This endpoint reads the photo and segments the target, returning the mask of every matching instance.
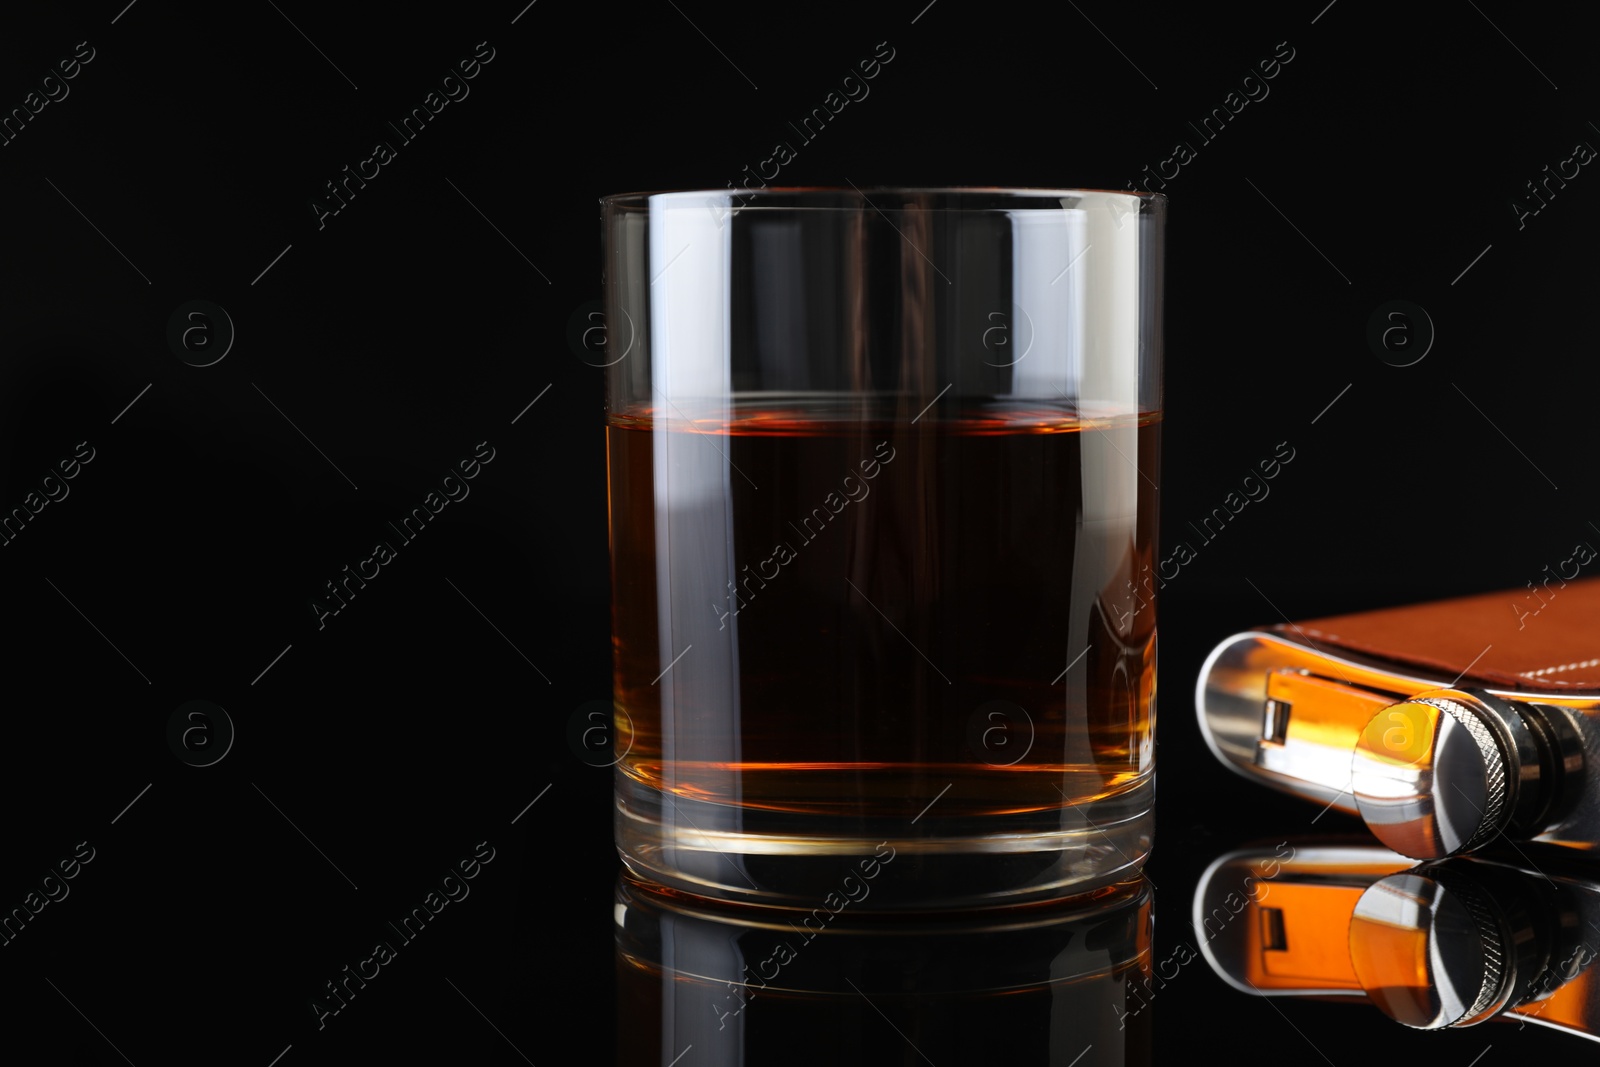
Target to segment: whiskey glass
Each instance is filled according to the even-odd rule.
[[[1149,853],[1154,789],[1155,612],[1164,198],[1154,194],[1043,189],[847,189],[644,192],[602,199],[609,525],[613,606],[616,845],[635,876],[705,897],[807,907],[887,847],[897,855],[865,907],[925,909],[1008,905],[1085,892],[1134,876]]]

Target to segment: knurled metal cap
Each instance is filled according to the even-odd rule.
[[[1510,821],[1516,802],[1517,769],[1510,760],[1489,711],[1469,695],[1450,690],[1452,696],[1420,696],[1392,706],[1374,717],[1360,736],[1353,756],[1351,791],[1368,828],[1391,850],[1419,859],[1438,859],[1475,849],[1501,833]]]

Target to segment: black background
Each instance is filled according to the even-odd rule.
[[[335,1063],[403,1054],[417,1062],[556,1062],[609,1057],[614,1027],[609,772],[583,765],[567,742],[570,716],[610,692],[602,374],[569,345],[569,324],[600,291],[598,196],[637,189],[724,188],[885,40],[895,59],[781,174],[782,184],[1124,186],[1188,140],[1197,154],[1170,182],[1162,544],[1171,546],[1285,440],[1296,458],[1162,593],[1156,954],[1184,939],[1194,878],[1211,858],[1240,842],[1353,828],[1343,817],[1260,791],[1218,767],[1194,728],[1192,686],[1206,651],[1244,626],[1524,585],[1596,532],[1592,243],[1600,184],[1585,168],[1521,226],[1511,201],[1582,141],[1600,145],[1590,17],[1577,5],[1532,10],[1492,0],[1409,8],[1347,0],[1253,7],[908,3],[715,8],[683,0],[621,7],[565,3],[348,6],[111,2],[0,15],[0,107],[8,111],[83,40],[95,57],[0,153],[5,210],[0,268],[0,507],[9,512],[82,440],[95,459],[0,552],[5,629],[2,908],[85,840],[97,851],[70,888],[0,951],[8,1044],[47,1047],[56,1062]],[[1447,1034],[1408,1033],[1364,1006],[1259,1001],[1231,991],[1197,962],[1153,1002],[1157,1062],[1180,1060],[1196,1047],[1333,1064],[1421,1055],[1461,1064],[1586,1051],[1575,1038],[1500,1025]],[[481,840],[496,851],[471,890],[321,1031],[306,1003]],[[495,454],[461,500],[321,629],[308,602],[483,440]],[[495,51],[469,89],[336,215],[318,221],[309,204],[482,40]],[[164,731],[174,708],[196,698],[224,706],[238,734],[224,761],[198,769],[175,759]],[[169,318],[196,298],[225,307],[237,336],[220,363],[194,368],[167,344]],[[1393,367],[1367,344],[1369,316],[1391,299],[1425,307],[1436,335],[1420,363]],[[1211,144],[1188,129],[1282,43],[1294,57]]]

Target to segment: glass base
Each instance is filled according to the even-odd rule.
[[[1073,807],[942,820],[927,814],[910,826],[905,819],[820,818],[741,808],[672,796],[622,774],[617,778],[616,842],[623,861],[637,877],[702,897],[788,908],[842,910],[944,910],[1010,906],[1079,895],[1127,880],[1141,870],[1150,850],[1153,825],[1154,774],[1116,794]]]

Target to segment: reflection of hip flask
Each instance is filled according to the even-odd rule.
[[[1535,1023],[1600,1041],[1600,987],[1590,966],[1597,955],[1600,889],[1591,871],[1575,869],[1571,854],[1550,846],[1528,845],[1504,859],[1461,857],[1418,865],[1382,847],[1305,840],[1231,852],[1217,859],[1200,878],[1191,915],[1201,951],[1215,972],[1236,989],[1257,995],[1364,999],[1400,1023],[1420,1030],[1465,1027],[1496,1018]]]
[[[1224,765],[1265,785],[1361,816],[1376,836],[1398,853],[1425,860],[1473,851],[1497,837],[1546,840],[1584,849],[1600,848],[1600,784],[1585,769],[1600,760],[1600,578],[1546,586],[1542,598],[1515,592],[1490,594],[1260,628],[1230,636],[1210,654],[1200,674],[1196,695],[1202,734]]]

